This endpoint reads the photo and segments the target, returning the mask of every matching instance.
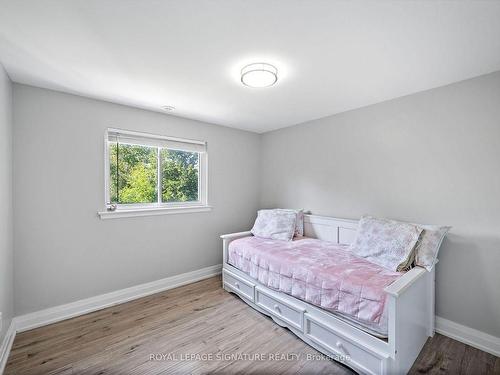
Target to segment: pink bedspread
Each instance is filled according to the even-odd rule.
[[[288,242],[251,237],[246,237],[231,242],[229,246],[228,262],[264,285],[276,290],[283,292],[327,310],[352,317],[361,322],[365,322],[371,325],[380,325],[386,301],[386,295],[383,289],[402,274],[391,271],[351,254],[347,246],[308,238],[304,238]]]

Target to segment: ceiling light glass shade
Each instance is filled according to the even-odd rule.
[[[251,87],[259,88],[268,87],[274,85],[277,81],[277,69],[273,65],[265,63],[254,63],[246,66],[242,68],[241,73],[241,82],[245,85]]]

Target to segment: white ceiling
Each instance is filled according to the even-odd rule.
[[[174,115],[260,132],[268,131],[473,77],[500,69],[500,1],[390,1],[186,0],[182,1],[132,0],[0,0],[0,60],[14,81],[158,111],[165,105],[175,105]],[[267,89],[251,89],[239,83],[239,69],[247,63],[263,61],[271,63],[279,68],[279,84]]]

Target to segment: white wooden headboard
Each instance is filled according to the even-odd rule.
[[[320,239],[321,240],[343,244],[349,244],[354,241],[358,225],[358,220],[345,219],[330,217],[305,214],[304,217],[304,235],[308,237]]]

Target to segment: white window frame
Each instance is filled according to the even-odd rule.
[[[208,204],[208,155],[206,142],[134,131],[114,128],[107,128],[104,135],[104,211],[97,212],[101,219],[140,216],[145,216],[209,211],[213,208]],[[116,208],[112,209],[110,198],[110,177],[109,142],[110,134],[115,134],[132,139],[137,139],[137,145],[144,145],[157,148],[157,177],[158,201],[154,203],[120,204],[116,204]],[[188,148],[193,147],[201,149],[205,151],[198,151],[199,156],[198,187],[198,201],[184,202],[161,202],[161,179],[160,148],[171,148],[164,144],[173,144],[178,145],[171,149],[181,150],[184,145],[187,151],[194,152]],[[141,139],[147,144],[141,143]]]

